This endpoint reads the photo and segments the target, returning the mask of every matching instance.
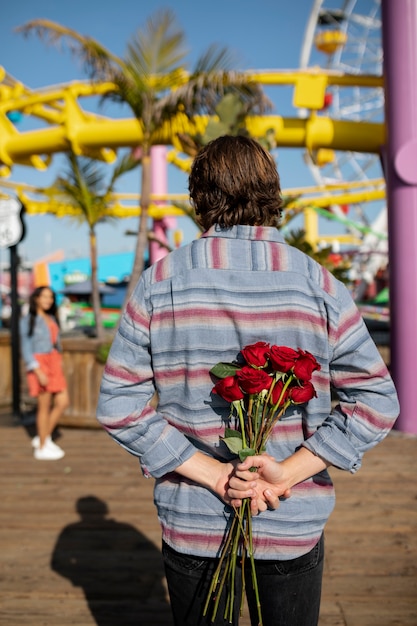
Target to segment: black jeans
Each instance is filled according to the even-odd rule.
[[[256,571],[264,626],[316,626],[318,622],[320,604],[324,554],[324,541],[323,535],[317,545],[307,554],[293,560],[281,561],[256,561]],[[178,553],[164,543],[162,551],[175,626],[201,626],[206,625],[223,626],[230,623],[223,618],[225,597],[220,602],[215,621],[211,622],[211,610],[206,617],[202,615],[212,575],[217,563],[217,559],[203,559]],[[246,593],[252,626],[258,626],[258,614],[255,604],[249,565],[246,569]],[[236,597],[233,625],[237,626],[239,619],[239,608],[242,589],[242,573],[239,567],[236,583]]]

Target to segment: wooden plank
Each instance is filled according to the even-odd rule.
[[[153,481],[142,477],[137,460],[115,444],[103,430],[61,428],[59,441],[67,455],[58,462],[42,463],[33,459],[29,429],[10,425],[9,419],[0,429],[0,545],[2,564],[0,579],[0,625],[11,626],[41,625],[46,626],[131,626],[172,626],[160,548],[160,530],[153,501]],[[362,469],[355,475],[331,469],[337,495],[336,506],[326,529],[326,558],[320,626],[417,626],[417,488],[415,478],[415,458],[417,451],[417,438],[394,433],[367,455]],[[247,609],[239,626],[250,626]]]

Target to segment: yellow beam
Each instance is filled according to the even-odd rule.
[[[20,197],[23,203],[27,214],[32,215],[51,214],[57,217],[73,217],[83,215],[80,209],[63,202],[53,201],[41,201],[28,199],[27,197]],[[149,208],[149,217],[160,220],[168,216],[174,216],[179,217],[187,215],[182,209],[173,205],[157,205],[151,204]],[[141,210],[139,206],[131,206],[133,207],[124,206],[116,202],[108,206],[108,217],[128,218],[137,217],[141,215]]]
[[[116,89],[113,83],[94,84],[84,81],[75,82],[32,91],[17,81],[6,81],[4,70],[0,76],[0,123],[0,163],[10,168],[14,163],[30,165],[44,170],[48,163],[45,156],[72,149],[76,153],[103,159],[109,161],[115,158],[114,150],[123,147],[131,147],[140,144],[143,138],[141,124],[135,119],[110,119],[84,111],[79,104],[80,98],[104,94]],[[334,120],[324,116],[318,116],[314,111],[322,108],[327,87],[334,85],[345,87],[381,88],[383,84],[382,76],[350,75],[314,68],[306,70],[285,70],[247,71],[248,79],[266,85],[294,85],[294,105],[312,110],[309,118],[285,118],[277,116],[250,117],[247,121],[247,129],[254,136],[262,137],[272,128],[277,145],[285,147],[305,147],[310,150],[322,148],[371,153],[378,153],[385,142],[385,128],[383,123],[358,122]],[[167,124],[153,139],[154,143],[172,145],[177,132],[203,133],[208,123],[208,117],[196,117],[191,124],[184,115],[179,115],[171,124]],[[20,111],[25,114],[37,117],[51,124],[50,128],[19,132],[6,115],[11,111]],[[188,79],[185,73],[179,76],[179,84]]]
[[[385,189],[376,189],[374,190],[366,190],[348,193],[332,194],[325,194],[320,197],[309,197],[297,198],[287,204],[287,208],[294,208],[301,209],[313,206],[324,208],[333,205],[355,204],[359,204],[373,201],[377,201],[385,199]]]
[[[328,70],[318,67],[299,70],[271,70],[247,71],[248,78],[265,85],[286,85],[295,84],[299,81],[314,76],[318,76],[324,78],[329,85],[336,85],[346,87],[383,88],[383,76],[362,74],[361,75],[344,73],[332,70]]]
[[[373,179],[356,181],[339,181],[312,186],[307,186],[285,189],[285,195],[289,196],[293,196],[318,193],[322,195],[325,191],[330,192],[340,190],[349,190],[373,187],[380,188],[385,188],[385,178],[377,178]]]
[[[71,138],[65,126],[55,126],[50,128],[3,135],[0,139],[0,160],[7,165],[15,163],[26,163],[29,158],[35,155],[50,155],[68,150],[75,144],[78,153],[90,155],[92,151],[104,148],[113,150],[123,147],[132,147],[141,144],[143,135],[139,122],[135,119],[80,122],[72,131]],[[313,150],[322,147],[337,150],[373,153],[379,153],[381,145],[385,142],[385,124],[362,122],[339,121],[324,117],[315,117],[307,119],[285,118],[278,116],[248,117],[246,126],[252,136],[263,136],[272,128],[277,146],[306,148]],[[173,135],[178,131],[195,133],[195,124],[203,133],[209,118],[198,117],[192,126],[185,118],[177,119],[171,128],[167,126],[154,136],[154,144],[171,145]]]
[[[298,213],[304,211],[306,220],[305,227],[312,242],[316,242],[320,237],[318,230],[317,216],[312,207],[326,208],[334,205],[353,204],[381,200],[385,199],[385,190],[381,185],[381,178],[373,181],[354,182],[350,183],[354,191],[349,191],[349,182],[334,186],[342,189],[344,193],[323,193],[319,196],[305,195],[313,192],[320,193],[320,187],[295,188],[283,190],[283,195],[288,198],[295,195],[293,200],[288,201],[286,209]],[[25,206],[27,213],[31,215],[50,213],[60,217],[81,214],[78,210],[63,202],[51,198],[44,199],[46,190],[22,183],[2,180],[0,186],[6,189],[13,189]],[[189,198],[188,194],[172,194],[152,194],[151,198],[154,203],[165,202],[164,205],[152,204],[150,208],[150,218],[161,219],[165,216],[183,216],[187,213],[175,203],[188,204]],[[135,217],[140,215],[140,194],[130,193],[115,193],[109,209],[109,216],[122,217]],[[358,186],[365,187],[357,191]],[[379,186],[373,190],[372,186]],[[130,201],[131,205],[125,204]]]
[[[341,244],[350,244],[356,246],[360,245],[363,242],[359,238],[352,234],[339,234],[335,235],[320,235],[318,241],[323,241],[327,243],[331,244],[336,241]]]

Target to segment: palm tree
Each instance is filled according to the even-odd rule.
[[[91,270],[92,302],[97,339],[104,340],[104,331],[102,322],[98,275],[96,228],[97,224],[109,220],[109,206],[116,182],[118,178],[138,165],[138,161],[133,160],[129,155],[122,158],[114,167],[109,183],[104,169],[98,167],[97,161],[89,158],[77,157],[72,152],[67,154],[67,167],[64,175],[59,177],[49,189],[44,190],[45,194],[56,200],[62,201],[76,209],[73,216],[76,220],[87,224],[89,231]]]
[[[127,299],[144,268],[144,256],[148,241],[147,232],[148,212],[151,190],[151,147],[160,143],[161,129],[170,129],[172,137],[181,127],[181,120],[185,116],[191,121],[195,115],[213,114],[217,103],[226,92],[237,91],[244,100],[250,100],[253,112],[264,113],[271,105],[260,85],[249,81],[244,73],[231,70],[232,56],[227,48],[210,47],[197,61],[192,71],[188,72],[185,60],[186,54],[184,33],[176,24],[174,15],[169,9],[158,11],[130,40],[124,57],[118,57],[92,38],[50,21],[44,20],[32,20],[18,29],[25,34],[33,32],[50,44],[59,44],[63,38],[67,40],[71,51],[83,61],[90,78],[97,82],[112,82],[115,88],[104,96],[118,102],[127,103],[140,124],[143,136],[141,147],[142,168],[141,177],[141,211],[134,262],[127,292]]]

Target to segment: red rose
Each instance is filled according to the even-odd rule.
[[[272,378],[263,370],[254,369],[249,366],[245,366],[236,373],[236,377],[242,390],[249,394],[255,394],[264,390],[268,390],[272,383]]]
[[[282,379],[279,379],[275,384],[271,393],[270,403],[273,407],[277,404],[280,399],[284,386]],[[278,406],[280,407],[284,406],[285,403],[288,398],[288,389],[287,389],[280,402]]]
[[[313,355],[307,351],[298,349],[299,356],[293,368],[293,372],[296,377],[302,381],[307,381],[311,379],[312,373],[316,370],[320,370],[320,366]]]
[[[293,404],[302,404],[307,402],[313,398],[317,396],[315,389],[313,385],[310,381],[306,381],[302,386],[296,385],[289,388],[289,398]]]
[[[237,380],[235,376],[229,376],[217,382],[213,389],[213,392],[219,395],[224,399],[229,402],[233,402],[241,399],[244,397]]]
[[[248,364],[254,367],[265,367],[268,361],[270,347],[268,343],[259,341],[259,342],[247,346],[241,350],[241,353]]]
[[[285,372],[283,373],[290,371],[299,357],[299,353],[295,350],[289,347],[285,346],[279,346],[273,345],[270,349],[270,360],[271,364],[276,371]]]

